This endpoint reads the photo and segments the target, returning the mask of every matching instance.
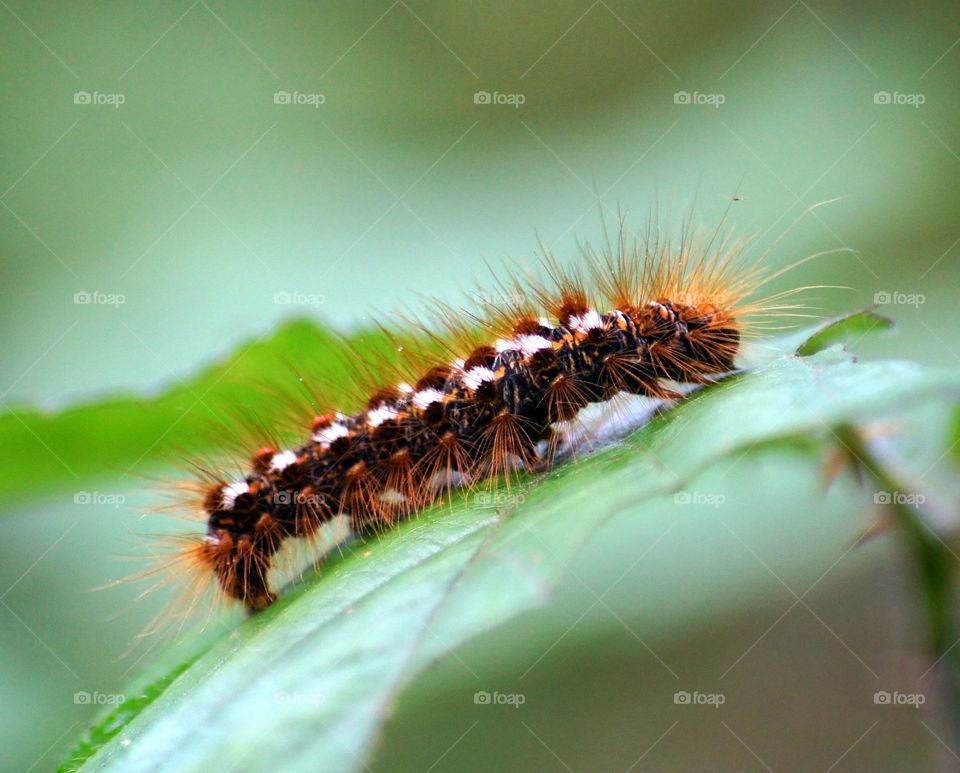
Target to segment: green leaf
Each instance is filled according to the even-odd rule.
[[[131,720],[165,691],[167,687],[189,667],[190,661],[174,668],[168,673],[139,690],[133,698],[126,700],[115,709],[108,712],[91,731],[89,738],[81,742],[72,752],[69,758],[60,765],[60,771],[75,770],[101,747],[122,730]]]
[[[547,602],[566,571],[567,563],[601,526],[613,518],[643,519],[653,513],[672,514],[664,498],[683,492],[716,463],[735,464],[741,456],[774,443],[833,443],[833,429],[895,414],[906,404],[960,398],[960,372],[928,369],[906,362],[861,362],[831,343],[861,332],[870,318],[864,311],[765,346],[767,362],[698,393],[616,444],[493,497],[463,496],[451,505],[432,509],[369,544],[355,543],[264,613],[247,620],[198,659],[153,700],[143,700],[120,730],[104,744],[87,763],[95,769],[269,769],[282,759],[285,769],[314,770],[320,760],[329,769],[358,770],[369,764],[395,701],[430,663],[473,638]],[[855,511],[848,520],[832,524],[819,539],[834,547],[853,543],[862,526]],[[657,618],[662,626],[682,614],[683,604],[660,605]],[[709,578],[718,565],[707,560],[684,567],[684,572]],[[798,562],[787,560],[776,571],[787,579],[801,572]],[[616,559],[628,570],[633,554],[625,553]],[[812,353],[806,358],[783,353],[784,348]],[[745,522],[741,528],[762,529],[762,522]],[[648,527],[663,530],[669,523],[651,521]],[[674,566],[667,560],[661,570],[667,578]]]
[[[207,451],[237,419],[230,413],[249,409],[266,425],[284,418],[283,405],[264,397],[264,393],[295,380],[295,363],[309,363],[309,374],[342,371],[344,348],[366,351],[373,360],[389,360],[391,345],[382,332],[361,331],[344,340],[312,321],[294,320],[267,337],[242,345],[235,353],[186,382],[180,382],[151,398],[115,397],[54,412],[28,408],[0,413],[0,442],[18,453],[0,456],[0,495],[8,505],[37,491],[77,490],[109,474],[138,475],[170,463],[172,453],[181,454],[184,449]],[[325,397],[347,407],[354,398],[338,381],[326,386]]]
[[[363,351],[374,367],[390,361],[393,345],[380,331],[360,331],[343,340],[312,321],[294,320],[267,337],[241,346],[238,351],[184,383],[180,382],[151,398],[115,397],[54,412],[23,408],[0,414],[0,443],[19,452],[0,456],[0,496],[8,505],[37,491],[75,490],[104,477],[106,471],[140,474],[170,461],[171,449],[192,448],[207,452],[214,441],[204,438],[220,435],[234,420],[227,410],[253,409],[263,424],[282,418],[282,405],[271,411],[271,401],[264,399],[263,390],[290,383],[294,372],[292,363],[309,363],[310,374],[342,371],[344,350]],[[869,320],[879,325],[888,321],[865,310],[818,326],[819,337],[833,341],[845,334],[852,336],[862,331]],[[342,382],[325,383],[325,397],[346,410],[355,398]],[[800,333],[782,342],[792,351],[806,339]]]
[[[822,326],[819,331],[808,339],[797,349],[797,353],[803,356],[813,354],[831,345],[842,341],[849,342],[852,338],[854,343],[874,331],[887,329],[893,326],[893,320],[875,313],[871,308],[854,314],[839,317]]]
[[[809,356],[837,343],[846,342],[855,344],[860,339],[874,332],[891,328],[894,324],[892,320],[876,313],[873,309],[866,309],[827,320],[820,324],[812,334],[801,332],[783,339],[784,344],[801,356]]]
[[[951,422],[951,426],[949,439],[950,443],[950,453],[955,463],[960,464],[960,404],[954,410]]]

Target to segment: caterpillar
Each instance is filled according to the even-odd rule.
[[[394,380],[369,391],[362,409],[354,413],[327,412],[311,417],[308,437],[295,447],[264,446],[253,454],[244,473],[236,477],[200,466],[195,480],[186,484],[190,506],[205,520],[205,533],[178,538],[173,563],[190,567],[202,585],[215,581],[216,593],[255,612],[270,606],[278,597],[267,578],[287,540],[311,538],[337,515],[347,515],[354,530],[362,534],[390,528],[458,488],[510,479],[521,471],[547,470],[557,461],[562,428],[577,422],[584,408],[624,393],[665,400],[682,398],[681,385],[704,385],[733,369],[743,342],[765,317],[786,315],[799,308],[790,297],[804,287],[752,301],[757,289],[785,271],[767,272],[762,257],[748,265],[742,257],[749,242],[720,232],[692,231],[688,220],[677,243],[654,227],[641,236],[629,236],[622,219],[618,235],[598,249],[582,245],[577,263],[564,268],[548,250],[541,250],[539,276],[514,271],[498,282],[500,300],[472,313],[438,302],[426,335],[444,342],[449,356],[424,362],[424,352],[408,352]]]

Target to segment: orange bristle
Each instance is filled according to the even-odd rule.
[[[773,317],[799,311],[793,290],[755,300],[757,290],[783,272],[767,273],[760,258],[749,264],[742,259],[749,241],[695,229],[685,220],[678,243],[668,239],[669,227],[632,237],[621,221],[618,233],[599,250],[584,245],[580,263],[568,268],[544,249],[539,272],[506,272],[492,294],[477,295],[479,311],[433,303],[428,325],[404,316],[408,332],[400,336],[380,324],[363,355],[343,340],[341,378],[326,391],[295,370],[294,390],[271,389],[271,417],[257,416],[247,408],[233,410],[238,428],[228,433],[238,446],[255,449],[239,476],[207,459],[193,465],[194,479],[169,487],[173,505],[207,517],[207,537],[175,542],[158,569],[189,590],[187,603],[174,614],[175,621],[192,612],[206,587],[215,579],[218,598],[239,600],[254,612],[274,601],[267,574],[289,547],[288,538],[303,537],[314,546],[320,529],[338,515],[348,515],[355,532],[378,532],[443,498],[452,488],[477,486],[484,481],[511,483],[520,472],[547,468],[554,461],[569,425],[576,424],[584,407],[628,393],[667,401],[682,397],[678,384],[703,385],[734,369],[743,340]],[[277,415],[288,415],[310,431],[310,438],[286,447]]]

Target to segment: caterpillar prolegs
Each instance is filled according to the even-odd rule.
[[[503,303],[490,305],[477,317],[438,303],[435,318],[452,356],[426,364],[411,353],[404,377],[374,390],[362,410],[348,415],[336,412],[313,417],[307,441],[291,448],[263,447],[253,455],[245,476],[233,479],[207,472],[194,488],[206,521],[206,534],[180,547],[178,558],[215,582],[225,597],[242,602],[250,611],[261,610],[277,599],[267,577],[279,550],[289,538],[311,537],[336,515],[348,515],[355,531],[386,529],[438,500],[449,489],[551,466],[557,446],[558,426],[574,421],[588,404],[605,402],[622,393],[669,399],[681,397],[677,385],[703,384],[732,369],[743,339],[759,318],[797,308],[786,301],[789,291],[754,302],[749,299],[769,278],[759,261],[745,266],[742,259],[745,243],[714,234],[686,236],[676,246],[656,235],[629,241],[621,224],[620,237],[600,251],[585,247],[573,268],[563,268],[549,255],[543,256],[544,281],[513,273],[501,284]]]

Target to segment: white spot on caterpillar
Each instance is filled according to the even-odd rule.
[[[457,488],[462,486],[469,482],[469,476],[457,471],[449,469],[434,474],[428,482],[429,486],[436,489]]]
[[[297,459],[296,453],[291,450],[285,450],[274,455],[271,459],[271,466],[274,470],[281,471],[295,463]]]
[[[473,368],[464,375],[464,385],[473,392],[479,387],[481,383],[495,380],[495,373],[490,369],[483,366],[478,366]]]
[[[518,336],[515,340],[516,345],[522,351],[524,355],[529,356],[542,349],[552,349],[552,343],[543,336],[526,334]]]
[[[331,425],[316,432],[313,436],[314,441],[324,446],[328,446],[336,440],[349,434],[348,428],[344,425],[340,423],[332,423]]]
[[[502,468],[505,471],[521,471],[525,469],[525,464],[523,458],[515,454],[509,454],[504,458]]]
[[[403,394],[410,394],[414,392],[413,388],[410,384],[405,382],[401,382],[398,386],[398,390]]]
[[[552,328],[550,321],[544,317],[539,317],[538,321],[541,327],[548,328]]]
[[[589,309],[586,313],[581,316],[572,316],[569,320],[568,327],[576,331],[585,333],[592,329],[603,328],[603,323],[600,315],[595,309]]]
[[[396,418],[398,414],[397,410],[392,406],[383,404],[367,413],[368,425],[372,427],[378,427],[386,421]]]
[[[384,489],[379,496],[379,500],[385,503],[393,505],[399,505],[406,502],[406,497],[400,492],[395,489]]]
[[[621,391],[605,402],[592,404],[581,410],[575,419],[553,424],[556,458],[564,458],[584,452],[591,452],[624,436],[629,432],[647,423],[656,411],[670,404],[670,400],[628,394]],[[684,393],[691,393],[699,389],[700,385],[678,385],[670,384],[671,388]]]
[[[464,359],[460,358],[453,361],[452,365],[455,370],[463,370],[465,363]]]
[[[517,348],[517,344],[514,340],[496,339],[495,346],[497,353],[501,353],[513,350]]]
[[[425,389],[415,394],[413,398],[413,402],[416,407],[421,410],[425,410],[431,403],[442,401],[443,397],[443,393],[436,389]]]
[[[233,509],[237,497],[249,491],[249,486],[246,481],[241,480],[232,483],[224,487],[221,493],[223,504],[222,509],[227,510]]]

